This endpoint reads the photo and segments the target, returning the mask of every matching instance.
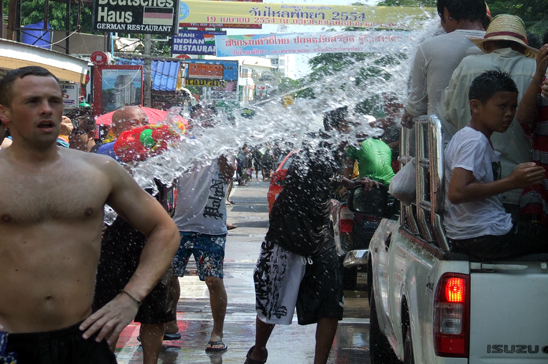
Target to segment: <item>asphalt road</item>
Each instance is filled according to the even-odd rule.
[[[188,273],[184,278],[180,278],[181,290],[177,316],[182,339],[174,341],[165,341],[159,362],[164,364],[187,363],[243,363],[247,352],[254,342],[255,327],[254,291],[252,274],[262,241],[268,228],[267,182],[249,182],[246,187],[235,186],[230,199],[236,203],[228,206],[228,223],[238,225],[236,229],[229,231],[226,248],[224,280],[228,297],[224,342],[228,345],[229,349],[225,353],[209,355],[204,351],[212,326],[212,320],[207,287],[195,274],[195,267],[189,264]],[[360,277],[357,291],[345,291],[345,315],[340,324],[329,360],[330,364],[369,363],[369,311],[363,277]],[[269,355],[268,364],[305,364],[313,362],[315,339],[315,325],[299,326],[295,317],[292,326],[277,326],[274,330],[268,345]],[[123,331],[116,350],[119,364],[133,364],[142,363],[142,349],[137,339],[139,328],[138,324],[131,324]]]

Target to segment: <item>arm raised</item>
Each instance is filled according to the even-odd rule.
[[[107,202],[113,209],[147,237],[147,241],[141,254],[139,264],[136,271],[124,289],[125,293],[118,296],[83,322],[79,329],[85,332],[83,336],[87,338],[99,331],[99,334],[96,339],[99,343],[105,336],[110,344],[130,322],[131,322],[138,310],[138,303],[144,299],[157,283],[170,265],[173,257],[179,246],[180,239],[178,230],[174,222],[160,204],[153,197],[143,190],[123,168],[116,162],[109,160],[101,168],[111,183],[111,190]]]

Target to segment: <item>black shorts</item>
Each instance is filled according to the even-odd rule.
[[[17,364],[113,364],[117,363],[114,353],[110,349],[105,340],[98,343],[95,340],[96,334],[86,340],[82,338],[83,332],[79,330],[79,323],[70,327],[59,330],[46,332],[13,334],[8,334],[7,352],[15,352],[17,355]]]
[[[337,253],[335,247],[333,247],[311,258],[313,264],[307,264],[304,277],[301,282],[296,306],[298,319],[298,324],[303,325],[317,323],[318,318],[335,318],[339,320],[343,319],[344,303],[342,277]]]
[[[139,263],[139,259],[146,240],[143,235],[122,219],[118,218],[112,226],[108,228],[104,235],[99,264],[97,271],[95,293],[93,303],[93,312],[98,310],[116,297],[127,284],[134,273]],[[176,313],[173,309],[172,282],[173,270],[169,268],[159,282],[143,300],[134,321],[147,324],[161,324],[176,320]]]

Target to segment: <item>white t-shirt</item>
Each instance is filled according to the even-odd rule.
[[[214,160],[211,164],[202,166],[195,164],[192,169],[179,177],[178,181],[176,210],[173,218],[179,230],[183,232],[193,232],[211,235],[223,235],[227,234],[226,220],[227,215],[226,204],[226,189],[227,185],[223,176],[220,171],[218,162]]]
[[[500,179],[500,164],[499,153],[492,148],[486,136],[480,132],[469,127],[465,127],[456,133],[445,150],[445,201],[444,224],[448,238],[459,240],[473,238],[486,235],[503,235],[509,232],[512,227],[511,215],[505,211],[498,197],[492,196],[481,201],[467,202],[455,205],[448,200],[448,189],[454,168],[462,168],[472,172],[477,183],[488,183]]]
[[[440,112],[440,101],[443,90],[448,86],[452,73],[465,56],[483,53],[467,36],[484,37],[485,31],[459,29],[452,32],[436,36],[425,41],[419,45],[414,59],[408,100],[405,106],[408,113],[413,116],[418,116],[428,114],[435,114],[439,115],[444,129],[443,133],[453,135],[457,130],[451,125],[446,124]]]

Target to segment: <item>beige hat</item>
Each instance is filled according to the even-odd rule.
[[[539,50],[528,45],[525,26],[521,18],[517,16],[505,14],[494,17],[489,26],[484,37],[482,38],[473,37],[469,36],[468,38],[474,43],[483,51],[485,52],[484,43],[488,41],[501,40],[512,41],[524,46],[525,48],[524,54],[528,57],[535,58]]]

